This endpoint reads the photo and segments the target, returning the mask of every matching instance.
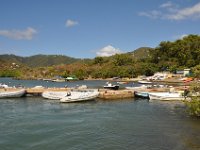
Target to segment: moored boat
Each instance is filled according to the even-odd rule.
[[[46,91],[42,93],[42,97],[47,99],[58,100],[70,94],[68,93],[70,92],[64,91],[66,92],[54,91]]]
[[[50,81],[54,82],[65,82],[67,80],[63,79],[54,79]]]
[[[189,98],[184,96],[181,95],[183,94],[176,92],[171,93],[169,92],[158,92],[156,93],[149,93],[149,97],[151,101],[154,100],[169,101],[178,101],[189,100]]]
[[[120,81],[116,83],[120,84],[128,84],[130,82],[126,81]]]
[[[108,84],[103,87],[106,89],[118,90],[119,89],[119,85],[114,85],[109,82],[105,83]]]
[[[14,90],[10,90],[6,89],[6,91],[1,91],[0,94],[0,98],[13,98],[22,97],[26,92],[26,90],[24,89],[16,90],[18,89]]]
[[[143,84],[151,84],[153,82],[143,80],[139,80],[138,83]]]
[[[134,91],[135,98],[136,97],[137,97],[149,99],[149,93],[147,92]]]
[[[0,88],[8,88],[9,86],[5,84],[0,83]]]
[[[93,100],[98,97],[99,93],[98,91],[85,91],[79,92],[81,91],[77,92],[79,91],[73,91],[69,94],[71,95],[68,95],[60,99],[60,102],[66,103],[75,102],[81,102],[86,101]]]
[[[148,87],[147,85],[139,85],[141,86],[137,86],[125,87],[126,89],[131,90],[145,89],[149,88]]]

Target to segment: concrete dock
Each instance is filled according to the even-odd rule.
[[[118,90],[100,89],[98,89],[99,93],[98,99],[99,98],[105,100],[125,99],[134,98],[134,90],[130,90],[124,89]],[[48,88],[40,87],[36,88],[35,87],[31,88],[26,88],[26,95],[24,96],[41,96],[43,92],[48,91],[56,91],[61,92],[74,90],[78,90],[82,91],[87,90],[91,90],[89,89],[83,89],[65,88],[60,88],[56,87]],[[149,92],[160,92],[169,91],[169,89],[167,88],[157,88],[153,89],[141,89],[136,91]],[[18,90],[18,88],[10,88],[6,89],[0,89],[0,91],[11,91]]]
[[[134,91],[130,90],[111,90],[103,89],[99,89],[99,94],[98,98],[107,100],[111,99],[110,100],[118,99],[133,98],[134,96]],[[66,88],[26,88],[26,95],[29,96],[41,96],[42,93],[46,91],[66,91],[66,92],[74,89]]]
[[[109,90],[101,89],[100,88],[99,93],[100,91],[99,98],[107,100],[121,99],[132,98],[134,97],[134,91],[132,90]]]
[[[26,88],[26,95],[30,96],[30,95],[34,96],[38,96],[42,95],[43,92],[48,91],[59,91],[57,92],[61,91],[60,92],[64,91],[62,92],[67,91],[71,90],[68,88],[67,88]]]

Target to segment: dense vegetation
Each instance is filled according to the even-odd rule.
[[[193,116],[200,117],[200,98],[198,97],[193,97],[191,101],[186,103],[187,105],[188,110],[189,114]]]
[[[146,47],[140,48],[132,52],[121,54],[117,54],[113,56],[109,57],[96,57],[93,59],[76,59],[65,56],[57,55],[38,55],[30,57],[20,57],[12,55],[1,55],[0,58],[1,67],[0,76],[13,76],[23,78],[51,78],[58,75],[64,77],[68,76],[73,75],[81,79],[88,78],[109,78],[117,76],[120,77],[129,77],[127,78],[136,77],[139,75],[151,75],[158,71],[168,70],[173,72],[174,71],[185,68],[192,68],[194,77],[200,77],[200,36],[196,35],[190,35],[184,38],[172,42],[168,41],[161,42],[158,47],[154,48],[150,48]]]
[[[169,68],[170,71],[173,71],[179,68],[189,68],[194,67],[198,65],[200,65],[200,36],[196,35],[190,35],[188,36],[183,38],[182,40],[178,40],[174,42],[168,42],[170,41],[165,42],[161,42],[159,46],[152,51],[152,62],[158,64],[159,64],[159,68]]]
[[[187,102],[186,101],[186,105],[188,109],[189,114],[193,116],[200,117],[200,97],[191,97],[192,99],[191,101]],[[190,92],[191,96],[192,94],[200,93],[200,83],[196,82],[198,83],[193,83],[190,87]]]
[[[60,55],[38,55],[27,57],[22,57],[13,55],[9,55],[5,54],[6,55],[0,55],[0,60],[3,61],[8,61],[12,63],[22,64],[26,65],[30,67],[45,67],[55,65],[66,64],[70,64],[75,62],[81,59],[77,59],[66,56]]]

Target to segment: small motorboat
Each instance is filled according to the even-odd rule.
[[[150,91],[149,95],[150,101],[154,100],[169,101],[179,101],[188,100],[191,98],[182,95],[181,93],[175,92],[170,93],[172,92],[163,92],[151,93]]]
[[[131,90],[145,89],[149,88],[148,87],[147,85],[139,85],[141,86],[137,86],[125,87],[126,89]]]
[[[60,99],[60,102],[66,103],[75,102],[81,102],[86,101],[93,100],[98,97],[99,93],[98,91],[72,91],[70,94]]]
[[[149,99],[149,93],[147,92],[134,91],[134,92],[135,97],[146,98],[144,99]]]
[[[0,91],[0,98],[12,98],[23,97],[21,96],[25,95],[26,91],[25,89],[19,89],[21,90],[13,89],[15,90],[8,89],[10,90],[6,89],[5,91]]]
[[[114,85],[109,82],[105,83],[108,84],[103,87],[106,89],[118,90],[119,89],[119,85]]]
[[[8,88],[9,86],[5,84],[0,83],[0,88]]]
[[[130,82],[124,81],[120,81],[116,83],[120,84],[128,84]]]
[[[70,94],[70,92],[64,91],[65,92],[55,91],[46,91],[42,93],[42,97],[47,99],[58,100],[59,100],[64,97]]]
[[[151,84],[153,82],[143,80],[139,80],[138,83],[143,84]]]

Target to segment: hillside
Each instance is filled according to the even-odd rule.
[[[37,55],[29,57],[21,57],[13,55],[0,55],[0,63],[1,68],[0,72],[0,76],[13,76],[27,79],[44,78],[51,78],[55,76],[61,76],[65,77],[73,75],[80,79],[91,78],[101,78],[124,77],[133,78],[131,77],[136,77],[139,75],[144,75],[149,76],[154,74],[155,72],[167,70],[173,72],[186,68],[191,68],[194,73],[194,76],[199,77],[200,73],[200,36],[196,35],[190,35],[184,38],[172,42],[168,41],[162,41],[156,48],[142,47],[133,51],[128,53],[118,54],[108,57],[96,57],[93,59],[77,59],[65,56],[59,55]]]
[[[4,64],[9,64],[13,63],[27,65],[25,66],[32,67],[44,67],[56,65],[65,64],[72,64],[72,63],[80,61],[82,59],[78,59],[62,55],[36,55],[28,57],[24,57],[18,56],[11,54],[12,55],[6,54],[4,55],[0,55],[0,61],[6,63]],[[142,59],[147,58],[152,48],[146,47],[142,47],[130,52],[127,53],[130,54],[134,56],[134,58],[138,59]],[[90,61],[86,59],[85,59],[84,58],[85,62]],[[112,58],[112,57],[113,56],[109,57]]]
[[[150,53],[150,51],[154,48],[146,47],[141,47],[133,51],[128,53],[129,54],[134,55],[132,56],[136,59],[144,59],[148,57],[149,57]]]
[[[8,63],[13,63],[22,64],[26,65],[30,67],[43,67],[56,65],[63,64],[70,64],[78,61],[81,59],[77,59],[70,57],[62,55],[36,55],[28,57],[23,57],[12,55],[4,54],[6,55],[0,55],[0,61]]]

